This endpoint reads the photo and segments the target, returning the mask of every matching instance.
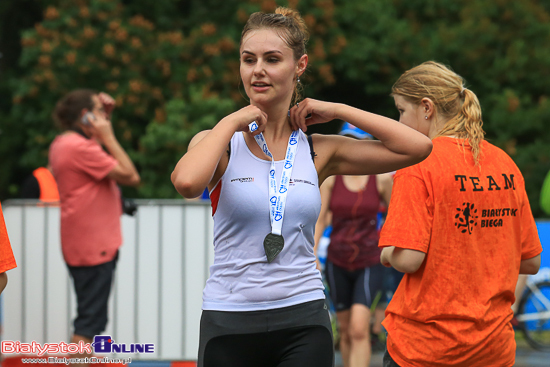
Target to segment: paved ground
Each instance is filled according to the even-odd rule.
[[[542,352],[536,351],[527,347],[519,347],[516,354],[516,362],[515,367],[546,367],[550,366],[550,352]],[[371,361],[370,367],[382,367],[382,353],[375,353]],[[336,355],[336,367],[343,367],[339,352]]]
[[[516,355],[516,367],[546,367],[550,366],[550,352],[545,352],[535,351],[527,347],[518,349]]]

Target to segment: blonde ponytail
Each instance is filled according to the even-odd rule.
[[[415,105],[419,105],[423,98],[429,98],[434,104],[438,115],[446,121],[442,129],[437,133],[436,137],[443,136],[454,136],[461,139],[467,139],[471,147],[475,165],[479,164],[481,153],[481,146],[485,133],[482,128],[483,123],[481,108],[478,98],[471,90],[464,88],[464,82],[463,78],[444,65],[433,61],[428,61],[405,72],[392,87],[392,95],[400,95]]]
[[[471,147],[475,163],[478,164],[481,153],[481,142],[483,141],[485,133],[482,127],[483,123],[482,119],[481,108],[478,98],[471,90],[465,88],[463,91],[464,99],[459,113],[452,119],[446,122],[442,129],[436,136],[455,136],[462,139],[467,139]]]

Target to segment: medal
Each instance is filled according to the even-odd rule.
[[[268,148],[262,132],[254,137],[260,148],[267,156],[271,158],[271,166],[268,174],[270,217],[272,230],[265,238],[263,243],[268,263],[271,263],[284,248],[284,239],[282,235],[282,225],[288,189],[294,161],[297,150],[299,129],[291,133],[287,147],[287,151],[285,156],[284,167],[281,176],[281,180],[278,186],[275,178],[275,162],[273,157]],[[257,129],[257,124],[253,121],[249,126],[251,133]]]
[[[284,247],[284,239],[281,235],[277,235],[270,233],[266,235],[263,244],[268,263],[271,263],[275,258],[282,250]]]

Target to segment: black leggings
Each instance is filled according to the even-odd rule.
[[[227,335],[215,337],[207,343],[204,356],[204,367],[332,367],[333,355],[333,349],[332,338],[329,331],[325,327],[319,326],[307,326],[260,333]]]

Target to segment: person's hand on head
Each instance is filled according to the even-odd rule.
[[[106,114],[108,118],[110,117],[112,112],[115,108],[116,102],[109,94],[102,92],[97,96],[102,104]]]
[[[327,122],[336,119],[336,110],[337,104],[333,103],[316,100],[310,98],[306,98],[290,109],[290,122],[293,130],[300,129],[304,132],[307,130],[307,126]]]

